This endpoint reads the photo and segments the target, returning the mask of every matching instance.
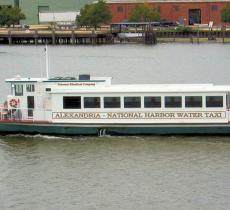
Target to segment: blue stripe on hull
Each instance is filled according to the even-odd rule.
[[[134,125],[130,126],[126,126],[122,125],[119,127],[106,126],[108,127],[97,125],[99,126],[87,125],[78,126],[68,125],[41,124],[24,124],[0,123],[0,133],[31,133],[48,134],[71,135],[97,135],[100,130],[104,130],[105,134],[116,135],[125,135],[158,134],[200,134],[230,134],[230,125],[200,125],[202,126],[194,125],[185,125],[187,126],[181,125],[168,125],[156,126],[152,125],[151,127],[141,125],[139,126]]]

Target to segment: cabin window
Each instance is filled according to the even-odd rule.
[[[124,107],[127,108],[140,108],[141,106],[141,97],[124,97]]]
[[[104,108],[119,108],[121,107],[120,102],[120,97],[104,97]]]
[[[100,108],[100,97],[84,97],[84,108]]]
[[[79,96],[73,96],[75,97],[69,96],[64,96],[63,99],[63,109],[81,109],[81,97]]]
[[[147,96],[149,97],[144,97],[144,107],[147,108],[160,108],[161,106],[161,97],[159,96],[151,97]]]
[[[26,87],[27,92],[34,92],[35,91],[35,87],[34,84],[27,84]]]
[[[189,108],[189,107],[193,108],[191,107],[202,107],[202,96],[185,96],[185,107]]]
[[[165,99],[165,107],[168,108],[181,108],[182,106],[182,97],[180,96],[166,96]]]
[[[23,85],[22,84],[19,84],[15,85],[15,96],[23,96]]]
[[[206,107],[223,107],[223,96],[206,96]]]

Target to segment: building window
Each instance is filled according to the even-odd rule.
[[[123,11],[123,7],[122,6],[118,6],[117,8],[117,12],[122,13]]]
[[[100,97],[84,97],[84,108],[100,108]]]
[[[182,97],[180,96],[166,96],[165,99],[165,108],[181,108],[182,106]]]
[[[201,24],[201,9],[189,9],[188,11],[189,15],[188,13],[189,21],[189,25],[200,24]]]
[[[223,96],[206,96],[206,107],[223,107]]]
[[[15,96],[23,96],[23,85],[22,84],[19,84],[15,85]]]
[[[141,97],[124,97],[124,108],[140,108],[141,106]]]
[[[81,97],[79,96],[64,96],[63,99],[63,109],[81,109]]]
[[[212,11],[218,11],[218,5],[212,5],[211,8]]]
[[[29,92],[35,92],[35,88],[34,84],[27,84],[26,87],[26,91]]]
[[[120,108],[121,104],[120,106],[120,97],[104,97],[104,108]]]
[[[161,106],[161,97],[159,96],[151,97],[147,96],[149,97],[144,97],[144,108],[160,108]]]
[[[202,107],[202,96],[185,96],[185,106],[186,108],[195,107],[193,108],[198,107]]]

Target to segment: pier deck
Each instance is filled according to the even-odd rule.
[[[178,31],[173,28],[155,28],[148,30],[142,27],[128,28],[120,29],[122,28],[107,27],[95,29],[89,28],[67,29],[38,28],[31,28],[30,29],[12,28],[0,28],[0,44],[20,44],[34,44],[32,45],[45,44],[59,45],[64,44],[64,45],[99,44],[113,44],[114,42],[118,42],[122,43],[127,42],[140,43],[151,44],[155,44],[158,42],[181,42],[200,43],[205,42],[230,43],[230,27],[216,29],[214,30],[210,30],[207,28],[202,28],[189,31]],[[119,33],[127,34],[127,37],[120,38]],[[137,37],[133,36],[129,36],[130,34],[134,35],[136,34],[140,34],[142,35]]]

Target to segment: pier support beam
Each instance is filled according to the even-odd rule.
[[[9,30],[8,33],[8,42],[10,46],[12,43],[11,30]]]
[[[71,35],[71,44],[73,45],[77,44],[76,43],[75,33],[74,30],[72,30]]]
[[[55,45],[55,32],[56,31],[52,30],[52,44]]]
[[[38,43],[38,32],[39,31],[35,30],[34,40],[34,44],[37,45]]]
[[[222,42],[225,43],[225,36],[226,26],[223,26],[222,29]]]
[[[199,27],[198,25],[197,36],[197,42],[199,45],[200,39],[199,41],[200,33]]]

